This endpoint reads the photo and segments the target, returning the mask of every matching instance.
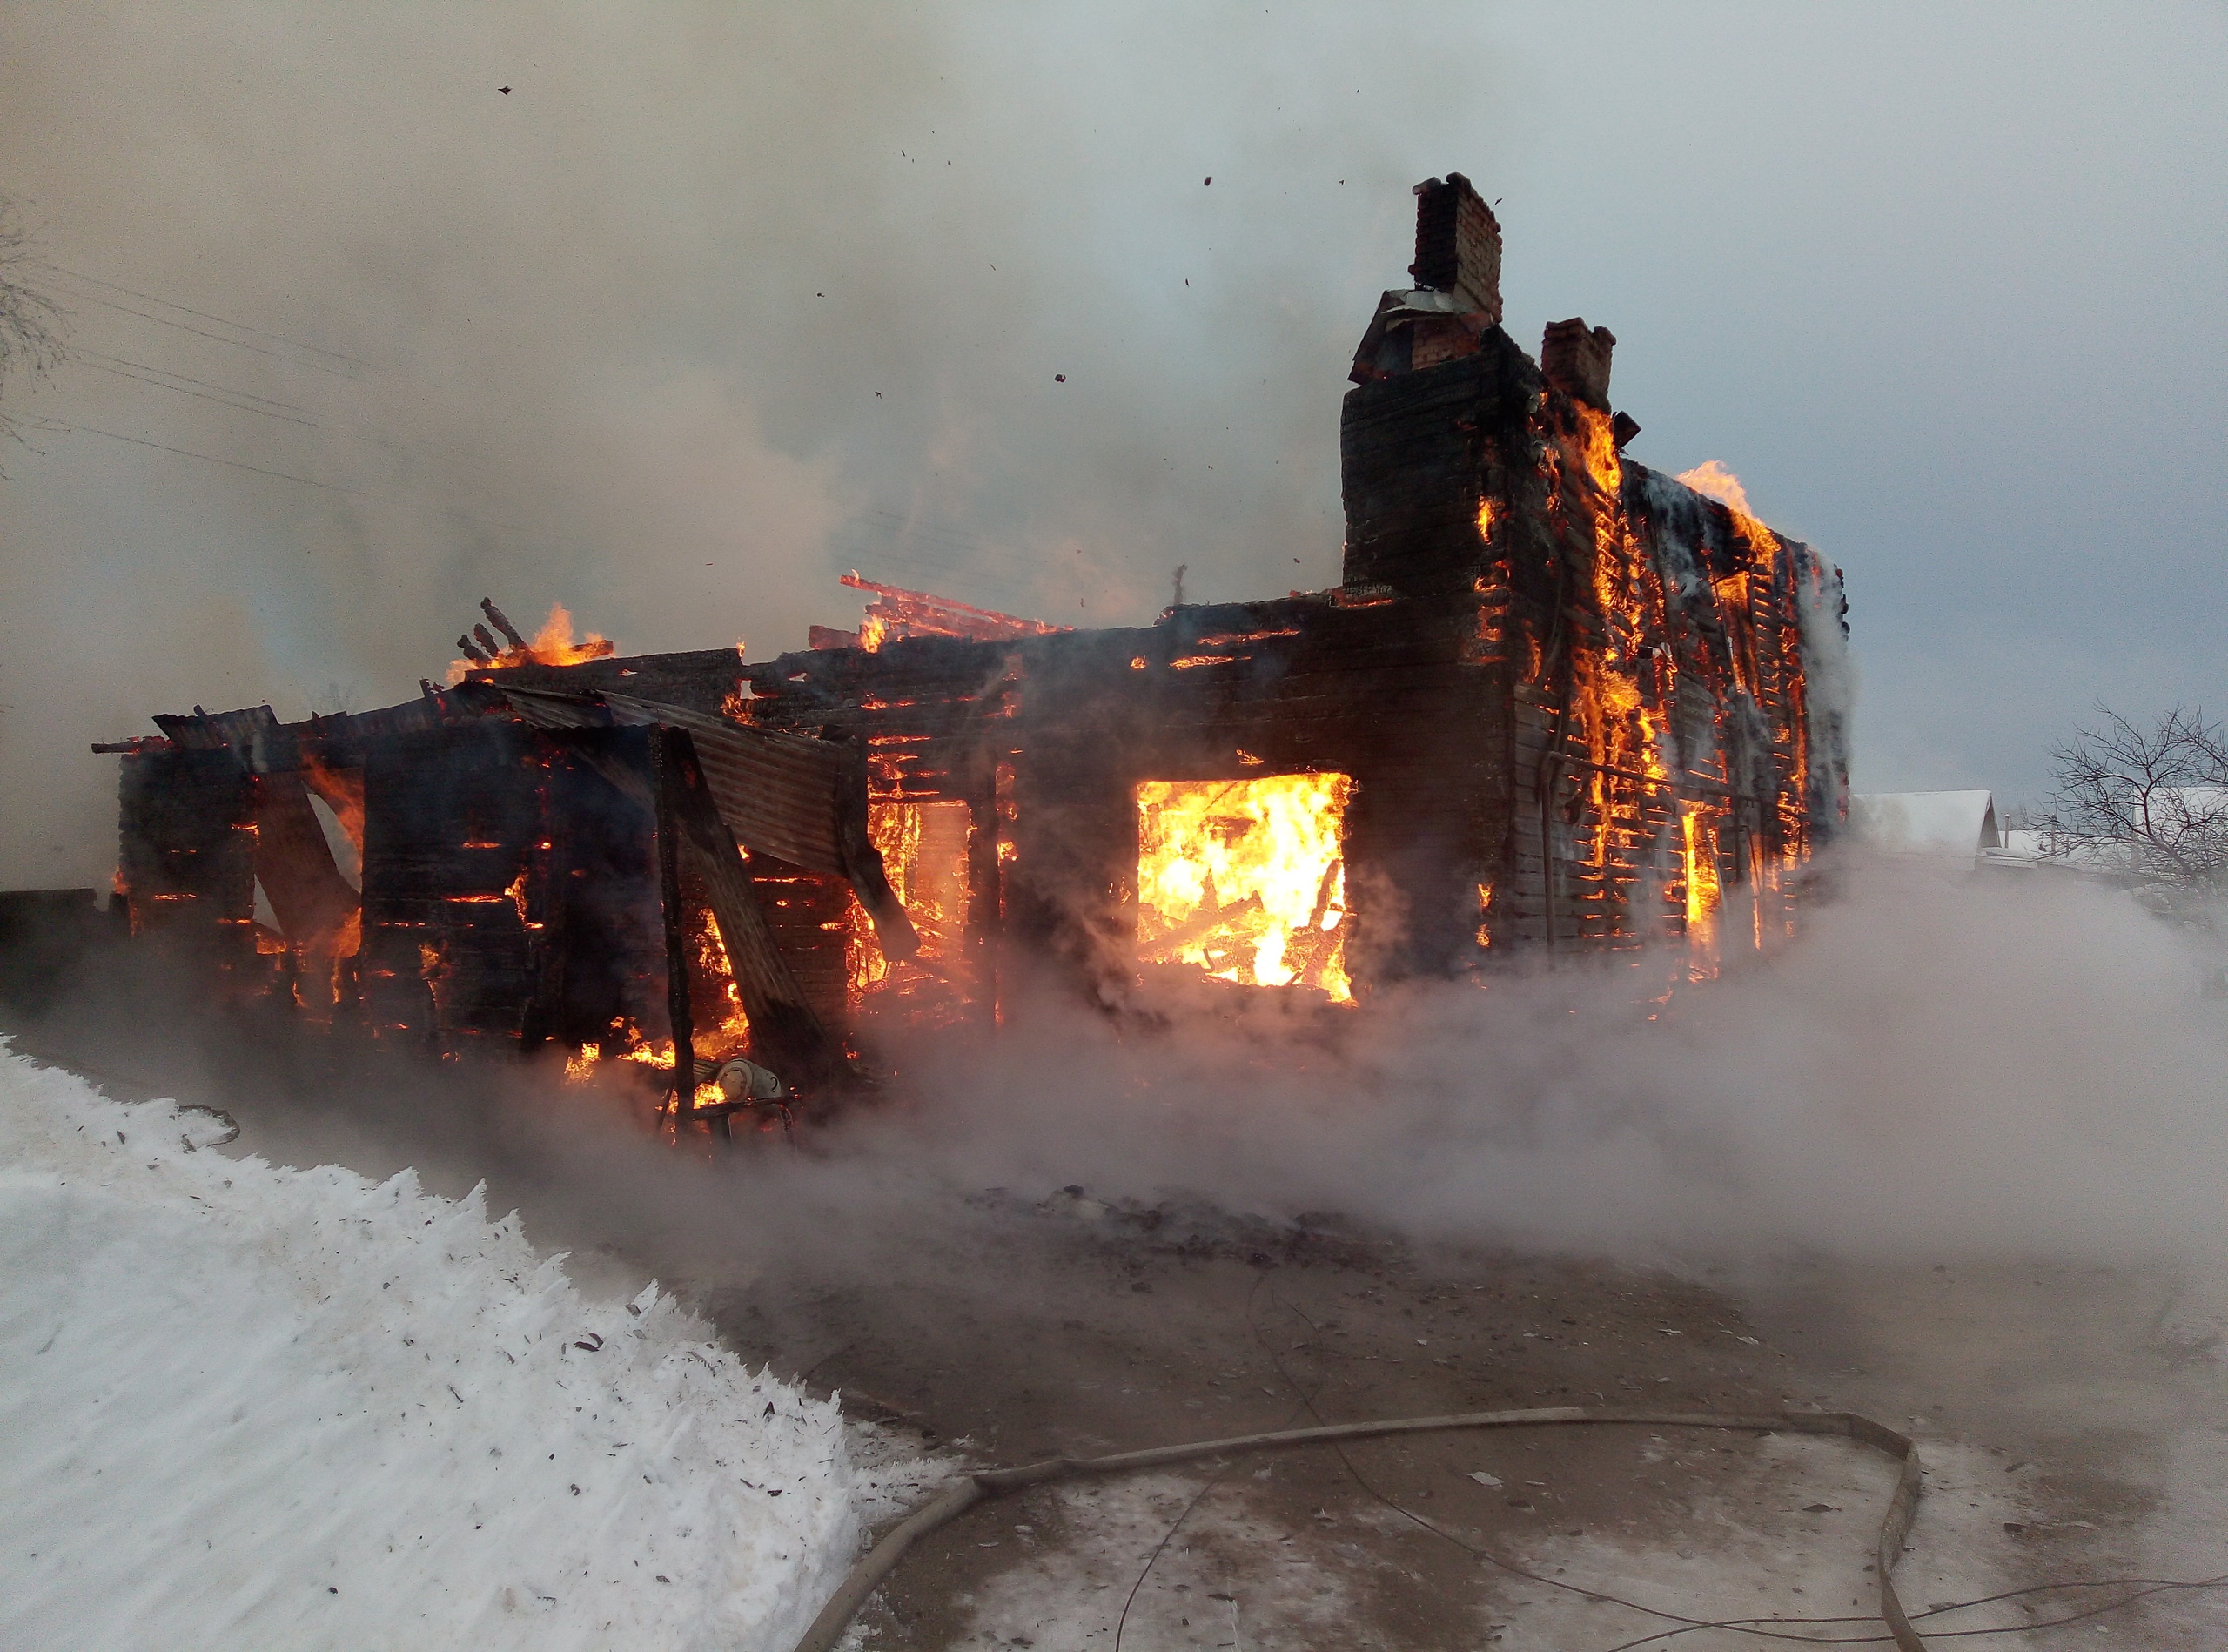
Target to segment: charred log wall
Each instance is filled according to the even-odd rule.
[[[173,944],[202,952],[228,973],[252,964],[255,844],[253,782],[244,761],[232,749],[153,750],[124,756],[119,787],[119,869],[133,934],[162,934]]]
[[[651,809],[613,783],[606,771],[648,774],[649,730],[584,729],[541,739],[548,755],[540,777],[545,840],[548,841],[547,877],[528,886],[527,918],[546,927],[527,932],[540,957],[534,1011],[526,1018],[528,1037],[544,1036],[569,1046],[611,1043],[614,1022],[656,1034],[666,1014],[663,930]]]
[[[997,937],[1002,928],[1003,891],[999,857],[999,776],[1010,773],[1017,749],[1022,656],[1013,642],[923,638],[894,641],[874,652],[851,648],[798,652],[748,669],[750,720],[769,728],[862,742],[867,750],[869,795],[873,802],[960,803],[968,809],[967,915],[959,957],[947,959],[962,1012],[987,1020],[996,1002]],[[847,885],[764,857],[754,857],[754,868],[784,951],[832,1027],[851,1021],[845,934],[857,932]]]
[[[1836,821],[1846,769],[1837,749],[1820,752],[1806,685],[1818,601],[1838,597],[1838,577],[1804,547],[1624,459],[1607,400],[1609,335],[1574,319],[1552,328],[1550,340],[1584,367],[1545,375],[1498,328],[1485,332],[1474,354],[1367,382],[1348,394],[1342,429],[1349,592],[1392,591],[1428,608],[1476,613],[1471,659],[1499,674],[1482,715],[1445,702],[1456,726],[1497,718],[1507,736],[1494,801],[1476,812],[1500,821],[1500,841],[1483,855],[1488,944],[1591,950],[1633,947],[1709,923],[1737,890],[1752,939],[1785,923],[1789,871]],[[1460,950],[1424,946],[1416,961],[1439,968]]]
[[[1101,955],[1132,941],[1137,840],[1134,788],[1144,780],[1210,780],[1310,770],[1346,773],[1356,782],[1346,823],[1346,880],[1355,914],[1347,964],[1359,981],[1459,968],[1477,925],[1477,864],[1499,842],[1508,739],[1493,663],[1478,655],[1476,602],[1432,604],[1369,600],[1350,607],[1320,597],[1178,609],[1158,627],[1045,641],[1026,652],[1017,776],[1017,845],[1009,902],[1044,935]]]
[[[365,748],[364,992],[372,1026],[390,1036],[420,1037],[447,1050],[503,1039],[592,1041],[607,1037],[614,1017],[649,1029],[663,1025],[664,964],[648,813],[559,743],[518,723],[491,719],[459,722],[375,742]],[[594,730],[575,737],[611,746],[606,760],[642,762],[638,732]]]
[[[970,855],[978,945],[996,925],[1017,949],[1059,960],[1070,981],[1090,987],[1128,970],[1134,945],[1137,827],[1134,789],[1144,780],[1212,780],[1307,770],[1341,771],[1357,782],[1346,823],[1349,887],[1358,892],[1347,966],[1368,979],[1458,969],[1474,953],[1480,882],[1506,837],[1510,740],[1504,662],[1480,642],[1485,614],[1475,597],[1426,604],[1380,596],[1315,597],[1177,609],[1160,624],[986,645],[923,640],[787,656],[754,674],[753,716],[789,728],[857,734],[872,750],[876,796],[964,801],[976,826]],[[836,944],[795,924],[784,942],[835,955]]]

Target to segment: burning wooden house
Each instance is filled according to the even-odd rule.
[[[1622,454],[1637,426],[1609,404],[1612,335],[1574,319],[1549,326],[1536,362],[1500,326],[1499,225],[1464,178],[1419,185],[1414,285],[1384,295],[1353,361],[1340,433],[1347,530],[1341,584],[1258,601],[1176,606],[1142,628],[1065,630],[856,579],[874,599],[856,632],[815,628],[808,649],[753,663],[730,650],[629,657],[552,632],[529,643],[491,606],[451,685],[388,710],[281,724],[268,709],[172,716],[123,749],[121,889],[138,929],[197,937],[214,970],[239,981],[277,979],[309,1015],[358,1017],[377,1035],[455,1047],[522,1043],[681,1063],[746,1051],[802,1087],[826,1084],[879,1023],[990,1027],[1046,982],[1117,1005],[1164,981],[1211,982],[1335,1004],[1402,977],[1487,974],[1511,960],[1579,954],[1672,956],[1699,975],[1790,930],[1798,870],[1841,822],[1845,801],[1841,576],[1809,548]],[[353,883],[333,860],[312,797],[342,825],[361,863]]]

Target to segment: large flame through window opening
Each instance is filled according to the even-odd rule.
[[[866,910],[854,897],[846,910],[849,997],[855,1009],[885,1000],[900,1001],[909,1020],[936,1022],[954,1018],[963,1009],[971,816],[965,802],[884,801],[869,805],[869,837],[883,857],[884,871],[920,938],[917,957],[894,967],[881,950]]]
[[[1191,964],[1212,977],[1244,985],[1317,987],[1339,1002],[1352,997],[1343,952],[1348,931],[1342,833],[1352,780],[1341,773],[1299,773],[1204,782],[1149,781],[1135,789],[1139,817],[1137,956],[1144,964]]]

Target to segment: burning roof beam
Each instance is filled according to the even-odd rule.
[[[867,607],[855,644],[872,652],[885,641],[913,637],[938,637],[976,641],[997,641],[1052,635],[1073,629],[974,607],[943,597],[865,580],[854,571],[842,577],[843,587],[873,593],[877,600]],[[815,635],[831,639],[850,635],[815,628]]]

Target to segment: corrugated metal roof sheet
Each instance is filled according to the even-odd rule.
[[[238,746],[245,751],[252,746],[258,734],[275,729],[280,725],[272,708],[267,705],[215,714],[202,713],[156,715],[152,721],[181,749],[214,749],[226,746]]]
[[[517,715],[540,727],[563,728],[619,725],[666,728],[687,732],[718,815],[739,845],[815,873],[845,878],[857,893],[886,956],[903,958],[916,955],[919,939],[867,835],[864,753],[852,746],[735,722],[732,719],[607,689],[569,695],[513,687],[506,691]]]
[[[602,695],[616,722],[638,726],[661,726],[688,730],[720,814],[742,844],[815,872],[848,877],[850,874],[840,833],[841,797],[849,756],[845,749],[829,742],[741,724],[727,719],[606,689]]]

